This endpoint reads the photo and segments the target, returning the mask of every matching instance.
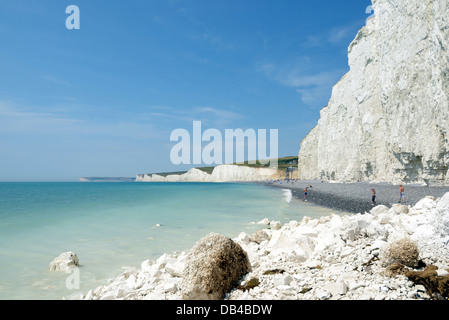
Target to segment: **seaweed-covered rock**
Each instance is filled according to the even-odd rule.
[[[251,271],[251,266],[247,254],[242,247],[231,239],[215,233],[211,233],[196,243],[187,256],[183,279],[181,285],[182,298],[186,300],[217,300],[221,299],[237,285],[244,275]]]
[[[387,266],[395,263],[399,263],[409,267],[414,267],[418,265],[419,261],[419,250],[416,244],[411,240],[406,238],[394,242],[389,245],[384,252],[383,259],[383,264]]]

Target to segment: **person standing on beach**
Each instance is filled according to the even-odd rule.
[[[372,205],[376,204],[375,197],[376,199],[376,192],[374,188],[372,190],[371,188],[372,194]]]
[[[399,202],[400,204],[402,200],[403,201],[405,202],[405,191],[403,186],[401,184],[400,186],[400,195]]]

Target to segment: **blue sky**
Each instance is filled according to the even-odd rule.
[[[125,1],[74,0],[0,1],[0,181],[75,181],[84,176],[121,176],[132,177],[139,173],[185,170],[192,166],[174,166],[170,161],[170,150],[176,144],[170,141],[170,133],[177,127],[192,131],[192,120],[201,121],[203,129],[279,129],[279,156],[297,155],[301,141],[317,123],[320,109],[326,105],[331,95],[332,86],[348,71],[347,48],[369,15],[365,10],[372,3],[368,0],[333,1],[269,0],[132,0]],[[77,5],[80,10],[80,30],[68,30],[65,25],[68,5]]]

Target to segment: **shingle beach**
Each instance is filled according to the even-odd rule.
[[[305,201],[304,193],[304,189],[309,186],[307,194],[307,201],[317,205],[337,210],[352,213],[360,213],[369,212],[373,207],[371,200],[373,188],[376,192],[376,204],[390,207],[399,201],[399,185],[395,185],[384,183],[354,182],[355,183],[336,183],[324,182],[317,180],[303,180],[297,181],[293,180],[289,181],[284,180],[266,183],[267,186],[278,187],[291,190],[294,197],[301,201]],[[441,197],[449,191],[449,187],[427,186],[415,185],[403,185],[405,189],[405,200],[402,204],[413,206],[419,201],[427,196],[432,196],[436,198]]]

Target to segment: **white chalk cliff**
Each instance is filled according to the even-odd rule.
[[[136,182],[221,182],[244,181],[261,181],[269,179],[275,179],[282,178],[282,172],[278,172],[278,170],[273,168],[254,168],[245,166],[229,165],[220,165],[215,167],[211,175],[199,169],[193,168],[187,172],[179,175],[175,174],[171,175],[163,176],[155,174],[138,174],[136,177]]]
[[[298,171],[299,179],[323,179],[345,181],[365,180],[398,183],[425,183],[437,185],[449,184],[448,166],[449,160],[449,0],[373,0],[374,17],[368,20],[366,26],[360,30],[348,49],[350,71],[334,86],[329,104],[321,112],[318,124],[302,141],[299,154]]]

